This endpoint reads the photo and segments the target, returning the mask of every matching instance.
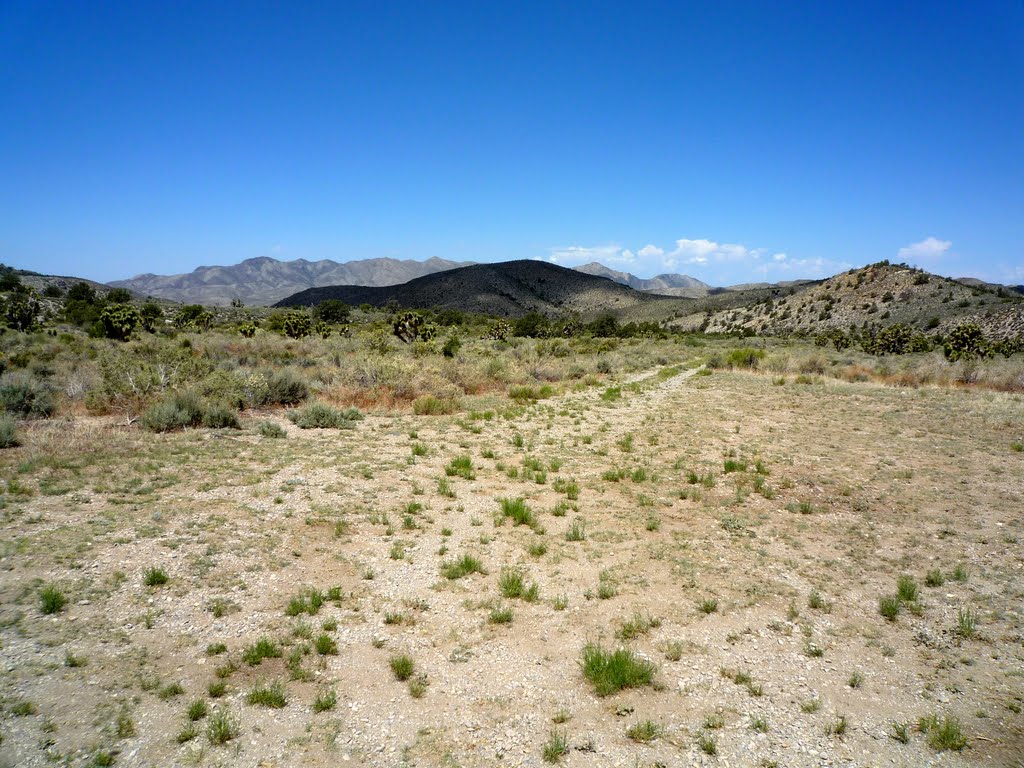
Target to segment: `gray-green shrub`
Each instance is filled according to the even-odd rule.
[[[156,432],[166,432],[191,427],[204,426],[212,428],[238,428],[239,424],[236,412],[224,404],[208,402],[192,391],[187,390],[171,393],[155,403],[144,413],[140,422],[144,428]]]
[[[339,409],[321,402],[315,402],[287,412],[288,418],[301,429],[318,428],[349,429],[354,428],[356,422],[364,417],[357,408]]]
[[[310,395],[309,386],[303,377],[291,369],[285,368],[269,373],[265,378],[267,386],[261,405],[277,404],[288,405],[295,405],[305,400]]]
[[[10,416],[2,415],[0,418],[0,449],[15,447],[19,445],[15,422]]]
[[[28,418],[49,418],[53,413],[55,408],[51,391],[28,376],[13,376],[0,384],[0,409],[8,413]]]

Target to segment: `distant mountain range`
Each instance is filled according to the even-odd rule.
[[[404,307],[442,307],[509,317],[535,311],[550,315],[576,314],[587,315],[607,311],[631,310],[643,305],[678,300],[635,290],[603,277],[595,276],[536,260],[521,260],[499,263],[479,264],[441,272],[415,279],[402,285],[373,287],[350,285],[310,288],[283,299],[276,306],[314,306],[327,299],[339,299],[351,305],[368,304],[380,306],[393,301]]]
[[[146,273],[129,279],[110,282],[111,287],[123,287],[140,296],[150,296],[187,303],[227,307],[235,298],[248,305],[270,305],[301,290],[338,285],[350,285],[376,287],[399,285],[420,277],[472,264],[476,262],[455,262],[434,257],[425,261],[376,258],[339,263],[331,260],[309,261],[303,259],[283,261],[267,257],[258,257],[230,266],[203,266],[189,273],[165,276]],[[593,262],[574,269],[585,274],[603,277],[643,292],[694,298],[705,296],[714,289],[694,277],[678,274],[662,274],[650,279],[643,279]]]
[[[533,310],[552,315],[571,313],[592,315],[609,310],[624,319],[666,321],[679,326],[727,333],[744,332],[771,333],[810,332],[819,327],[846,327],[851,324],[905,322],[918,327],[939,323],[942,328],[960,317],[972,317],[996,334],[1009,333],[1012,328],[1022,328],[1020,288],[994,285],[969,277],[954,280],[921,273],[901,265],[873,265],[825,280],[743,284],[718,289],[684,274],[662,274],[647,280],[594,262],[572,269],[532,260],[487,264],[431,259],[423,262],[382,258],[346,262],[294,260],[286,262],[263,256],[230,266],[201,267],[190,273],[170,276],[146,275],[109,284],[130,289],[134,294],[190,303],[227,306],[235,298],[249,305],[311,306],[326,298],[340,298],[352,305],[366,303],[379,306],[393,300],[406,307],[449,307],[495,315],[516,316]]]
[[[268,257],[257,257],[229,266],[203,266],[189,273],[167,276],[144,274],[126,280],[112,281],[110,286],[125,288],[139,295],[150,296],[188,303],[227,307],[235,298],[249,305],[270,305],[292,294],[308,288],[341,284],[375,286],[397,285],[422,276],[472,264],[433,258],[423,261],[377,258],[340,263],[331,260],[309,261],[304,259],[282,261]]]
[[[386,268],[393,279],[402,279],[402,269],[441,269],[399,284],[371,286],[350,285],[306,286],[276,301],[275,307],[312,306],[333,297],[351,304],[381,306],[394,302],[409,309],[443,307],[513,318],[534,311],[553,316],[576,314],[586,319],[610,312],[622,322],[649,321],[680,329],[717,333],[780,336],[902,323],[918,330],[944,332],[964,321],[976,322],[991,339],[1024,333],[1024,288],[989,283],[973,278],[946,278],[904,265],[879,262],[819,280],[711,288],[683,275],[661,275],[648,281],[592,263],[577,271],[534,259],[463,266],[437,258],[423,263],[381,259],[339,264],[332,262],[280,262],[270,258],[250,260],[234,267],[208,267],[178,278],[178,291],[205,277],[211,294],[225,303],[236,297],[279,294],[298,273],[304,281],[347,275],[349,280],[381,280]],[[53,303],[78,279],[14,269],[19,278]],[[230,274],[248,274],[251,280],[242,294],[237,283],[225,282]],[[663,290],[688,290],[704,292],[698,297],[659,295]],[[132,281],[119,281],[115,286],[133,288],[138,299],[148,294]],[[204,295],[191,292],[178,299],[190,303],[205,303]],[[141,276],[135,280],[159,285],[161,277]],[[270,285],[274,275],[280,275],[280,284]],[[174,277],[161,279],[175,284]]]
[[[550,316],[576,314],[586,319],[610,311],[622,321],[654,321],[683,329],[735,334],[788,335],[874,324],[904,323],[916,329],[945,331],[965,319],[976,322],[995,339],[1024,332],[1024,297],[1003,286],[988,287],[933,275],[903,265],[873,264],[826,279],[733,289],[711,289],[699,298],[665,296],[637,290],[605,277],[530,260],[466,266],[422,277],[401,285],[377,287],[337,286],[308,289],[280,301],[276,307],[313,306],[326,299],[340,299],[351,305],[367,303],[378,307],[393,302],[408,308],[447,307],[485,314],[513,317],[535,311]]]
[[[711,286],[693,277],[682,274],[661,274],[649,279],[639,278],[628,272],[616,271],[597,262],[592,262],[575,268],[575,270],[587,274],[604,277],[639,291],[654,293],[661,295],[695,298],[705,296],[712,290]]]

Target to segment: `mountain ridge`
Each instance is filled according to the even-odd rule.
[[[339,262],[328,259],[313,261],[302,259],[284,261],[261,255],[233,265],[200,266],[191,272],[172,275],[141,274],[129,279],[113,281],[108,285],[126,288],[141,295],[150,295],[170,300],[216,306],[227,306],[237,299],[246,304],[270,304],[306,288],[340,284],[359,284],[375,286],[397,285],[425,275],[472,264],[472,262],[457,262],[433,257],[425,261],[395,259],[387,257]]]
[[[602,312],[625,310],[675,299],[638,291],[604,277],[591,275],[542,261],[532,260],[517,260],[505,262],[477,264],[427,275],[401,285],[380,287],[340,285],[307,289],[279,301],[275,307],[313,306],[327,299],[339,299],[351,305],[368,304],[379,307],[393,301],[406,308],[441,307],[508,317],[520,316],[529,312],[538,312],[549,315],[575,314],[590,315]]]
[[[714,287],[692,276],[676,273],[663,273],[650,278],[640,278],[628,272],[615,270],[598,262],[592,262],[572,268],[585,274],[604,277],[639,291],[671,296],[695,298],[707,295]]]
[[[477,264],[472,261],[452,261],[435,257],[422,261],[386,257],[339,262],[329,259],[313,261],[300,258],[286,261],[260,255],[232,265],[203,265],[187,273],[164,275],[149,272],[109,282],[109,286],[126,288],[136,294],[183,302],[225,307],[235,299],[247,304],[272,304],[301,290],[334,285],[352,285],[377,287],[402,284],[416,278],[442,271]],[[596,261],[570,269],[586,274],[604,277],[639,291],[670,296],[698,298],[718,289],[688,275],[671,273],[659,274],[652,278],[640,278],[628,272],[614,270]]]

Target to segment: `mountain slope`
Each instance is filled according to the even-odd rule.
[[[236,265],[200,267],[190,273],[166,276],[145,274],[129,279],[110,282],[111,286],[126,288],[136,293],[184,302],[208,305],[228,305],[235,298],[247,304],[268,305],[306,288],[344,284],[380,286],[401,284],[418,277],[466,265],[472,262],[454,262],[434,257],[424,262],[383,258],[352,261],[342,263],[326,260],[312,262],[302,259],[283,262],[266,256],[246,260]]]
[[[649,279],[640,278],[630,273],[614,270],[598,262],[591,262],[573,269],[586,274],[604,277],[639,291],[671,296],[697,298],[707,295],[711,288],[708,284],[690,276],[682,274],[661,274]]]
[[[416,308],[443,307],[488,314],[513,317],[536,311],[551,315],[570,314],[591,315],[606,311],[624,310],[642,305],[675,300],[636,291],[605,278],[593,276],[540,261],[520,260],[493,264],[481,264],[450,270],[419,278],[402,285],[387,287],[371,287],[342,285],[307,289],[284,299],[275,306],[313,306],[326,299],[340,299],[352,305],[367,303],[379,307],[393,300],[403,307]]]
[[[720,333],[752,332],[766,335],[813,334],[832,329],[846,330],[852,326],[905,324],[921,330],[943,332],[966,320],[976,321],[990,337],[999,338],[1024,331],[1024,297],[1002,286],[990,288],[981,283],[970,285],[899,264],[882,262],[846,272],[825,280],[769,289],[761,289],[714,296],[693,302],[679,311],[677,326]]]
[[[93,288],[99,296],[104,296],[112,290],[112,286],[85,278],[70,276],[42,274],[34,271],[13,268],[13,273],[17,275],[23,285],[30,287],[38,293],[42,294],[49,288],[57,288],[61,295],[77,283],[83,283]],[[142,298],[138,296],[134,298]]]

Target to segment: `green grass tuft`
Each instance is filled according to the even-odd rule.
[[[279,658],[282,654],[281,649],[273,640],[268,637],[264,636],[251,645],[244,649],[242,655],[242,660],[250,666],[258,666],[264,659],[271,658]]]
[[[634,688],[651,684],[656,670],[654,664],[638,657],[630,650],[623,647],[609,652],[596,643],[587,643],[583,648],[581,664],[584,676],[594,687],[595,693],[599,696],[607,696],[626,688]]]
[[[488,622],[492,624],[508,624],[512,622],[514,617],[513,611],[511,607],[504,606],[493,608],[490,612],[488,618]]]
[[[554,764],[560,762],[565,755],[569,753],[569,746],[567,737],[564,731],[560,731],[556,729],[551,730],[548,740],[544,745],[542,751],[542,758],[544,762]]]
[[[897,596],[882,596],[879,601],[879,611],[882,616],[891,622],[895,622],[900,610],[901,602]]]
[[[523,498],[517,498],[513,499],[505,498],[501,498],[500,502],[502,514],[505,518],[510,518],[517,525],[526,525],[532,528],[536,528],[538,524],[535,514],[527,506]]]
[[[332,689],[318,693],[312,705],[312,709],[314,713],[320,713],[333,710],[337,703],[337,695]]]
[[[168,575],[164,569],[156,567],[151,567],[144,573],[143,582],[145,585],[150,587],[163,585],[167,583],[169,579]]]
[[[906,574],[899,577],[897,584],[897,595],[901,601],[908,603],[913,603],[917,601],[919,596],[919,591],[918,586],[914,579]]]
[[[223,745],[237,737],[239,733],[239,727],[229,708],[226,706],[215,711],[209,718],[207,724],[207,738],[212,745]]]
[[[929,745],[937,751],[961,751],[968,745],[968,741],[957,718],[949,716],[945,716],[940,720],[937,715],[930,715],[919,720],[917,729],[926,734]]]
[[[206,701],[203,699],[196,699],[191,702],[186,711],[186,718],[190,721],[197,721],[207,716],[208,713]]]
[[[458,476],[467,480],[471,480],[475,479],[475,475],[471,457],[467,455],[464,455],[453,458],[445,468],[445,472],[446,476]]]
[[[631,740],[639,743],[648,744],[652,742],[662,734],[662,728],[657,724],[649,719],[641,722],[636,723],[627,729],[626,734]]]
[[[50,615],[55,614],[63,610],[68,601],[63,592],[55,585],[47,585],[40,590],[40,607],[43,614]]]
[[[319,655],[336,655],[338,651],[336,640],[326,633],[322,633],[315,639],[315,649]]]
[[[275,681],[268,685],[258,685],[250,691],[247,697],[248,704],[275,709],[279,709],[284,708],[287,704],[287,700],[283,684],[279,681]]]
[[[446,578],[450,580],[456,580],[475,573],[486,574],[487,572],[484,568],[480,560],[473,555],[465,554],[457,560],[444,561],[441,566],[441,574]]]
[[[405,681],[412,677],[415,670],[414,660],[406,654],[401,654],[390,657],[389,665],[396,679],[400,681]]]

